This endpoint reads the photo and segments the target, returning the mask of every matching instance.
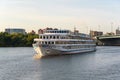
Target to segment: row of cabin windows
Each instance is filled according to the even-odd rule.
[[[70,36],[71,39],[80,39],[89,40],[93,40],[91,38],[87,38],[78,36]]]
[[[41,41],[43,42],[40,42],[40,44],[55,44],[55,42],[52,42],[48,41],[50,42],[45,41]]]
[[[69,31],[46,31],[46,33],[69,33]]]
[[[95,46],[93,45],[84,45],[86,46],[83,45],[81,46],[63,46],[63,48],[68,49],[76,49],[79,48],[77,49],[82,48],[95,48]]]
[[[65,39],[67,37],[61,36],[40,36],[40,39]]]
[[[64,41],[56,41],[56,44],[94,44],[94,42],[82,41],[76,41],[78,42],[74,41],[72,41],[66,42],[68,41],[64,42],[66,41],[62,42]]]
[[[86,40],[92,40],[90,39],[85,38],[87,39],[84,38],[75,38],[63,36],[40,36],[40,39],[73,39]]]
[[[71,41],[67,42],[63,41],[65,42],[61,41],[55,41],[57,42],[49,41],[43,41],[39,43],[42,44],[94,44],[94,42],[87,42],[83,41],[85,42],[81,41],[75,42],[72,41],[70,42]]]

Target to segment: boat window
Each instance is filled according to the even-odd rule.
[[[57,39],[59,39],[59,36],[57,36]]]
[[[32,42],[35,43],[36,43],[36,41]]]
[[[43,36],[43,39],[45,39],[45,36]]]
[[[42,36],[38,36],[40,37],[41,40],[42,38]]]
[[[50,44],[50,42],[47,43]]]
[[[60,33],[60,31],[57,32]]]
[[[46,39],[48,39],[48,36],[46,36]]]
[[[66,33],[69,33],[69,31],[66,31]]]
[[[53,36],[50,36],[50,40],[52,37]]]
[[[54,42],[51,43],[54,44]]]
[[[53,36],[53,39],[55,39],[55,36]]]
[[[62,36],[62,39],[65,39],[65,36]]]
[[[63,32],[66,33],[66,31]]]
[[[41,43],[44,44],[43,40]]]

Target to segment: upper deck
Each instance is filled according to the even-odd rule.
[[[86,34],[82,33],[78,33],[80,32],[78,30],[74,30],[73,32],[69,30],[63,30],[59,29],[61,30],[57,29],[48,28],[41,30],[41,33],[39,35],[39,39],[87,39],[85,38],[90,39],[90,36]]]

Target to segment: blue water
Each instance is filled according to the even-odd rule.
[[[52,56],[36,59],[33,58],[33,54],[35,53],[32,47],[27,47],[9,48],[0,48],[0,80],[120,80],[120,47],[107,47],[103,46],[101,47],[97,47],[97,51],[95,52],[86,53],[73,55]]]

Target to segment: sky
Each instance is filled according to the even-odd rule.
[[[89,30],[94,30],[103,31],[104,33],[114,31],[120,26],[120,0],[0,0],[0,31],[4,31],[5,28],[22,28],[29,32],[34,29],[37,33],[37,30],[41,28],[43,29],[47,27],[57,28],[62,29],[66,29],[73,30],[75,26],[80,32],[87,33],[89,33]]]

